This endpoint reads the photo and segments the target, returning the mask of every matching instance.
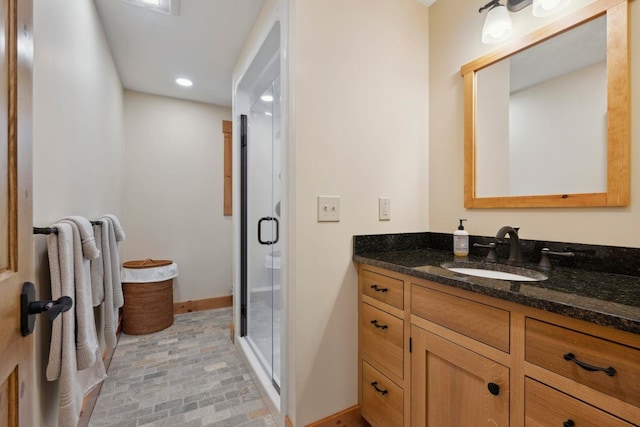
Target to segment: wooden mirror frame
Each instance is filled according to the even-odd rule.
[[[461,74],[464,80],[464,208],[500,208],[628,206],[630,202],[630,109],[628,23],[628,0],[598,0],[571,14],[520,38],[461,67]],[[524,196],[476,197],[476,135],[475,131],[476,117],[476,74],[479,70],[557,35],[606,14],[607,31],[607,191],[602,193],[559,194]]]

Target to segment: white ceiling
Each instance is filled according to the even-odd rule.
[[[94,0],[124,87],[136,91],[227,106],[231,106],[232,88],[232,71],[237,57],[258,15],[264,0],[180,0],[178,16],[169,15],[157,12],[119,0]],[[175,77],[186,77],[195,82],[191,88],[181,88],[174,83]]]

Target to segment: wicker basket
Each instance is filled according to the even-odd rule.
[[[124,302],[122,328],[125,333],[131,335],[143,335],[160,331],[172,325],[174,321],[173,312],[173,278],[164,281],[143,283],[123,283]],[[145,266],[140,266],[141,261],[132,261],[122,264],[126,268],[151,268],[159,265],[145,260]]]

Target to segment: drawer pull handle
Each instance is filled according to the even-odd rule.
[[[563,356],[565,361],[572,361],[582,368],[586,370],[591,372],[602,371],[607,375],[611,377],[615,375],[616,371],[613,367],[603,368],[590,365],[577,359],[573,353],[568,353]]]
[[[379,324],[377,320],[372,320],[370,323],[374,325],[376,328],[383,329],[383,330],[388,328],[388,326],[387,325],[383,325]]]
[[[380,389],[378,386],[378,385],[377,381],[375,381],[371,383],[371,386],[374,387],[375,390],[383,395],[386,395],[388,392],[388,390]]]
[[[569,419],[563,423],[563,427],[575,427],[575,422],[573,420]]]
[[[496,396],[498,395],[500,390],[500,386],[497,384],[491,382],[491,383],[488,384],[488,389],[492,395]]]
[[[377,292],[383,292],[383,293],[388,291],[388,288],[384,288],[378,287],[378,285],[377,284],[373,284],[372,286],[371,284],[371,289],[372,289]]]

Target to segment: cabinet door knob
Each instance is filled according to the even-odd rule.
[[[380,287],[376,284],[372,284],[374,285],[371,285],[371,289],[372,289],[377,292],[383,292],[383,293],[388,291],[388,288],[384,288]]]
[[[388,390],[382,389],[379,388],[378,385],[377,381],[375,381],[371,383],[371,386],[374,387],[375,390],[383,395],[386,395],[388,392]]]
[[[489,390],[491,394],[495,396],[499,394],[500,388],[501,387],[497,384],[491,382],[491,383],[488,384],[488,390]]]
[[[573,353],[568,353],[563,356],[565,361],[572,361],[585,370],[592,372],[601,371],[607,375],[611,377],[615,375],[616,371],[613,367],[604,368],[591,365],[581,361],[577,359]]]
[[[569,419],[563,423],[563,427],[574,427],[575,425],[574,421],[570,419]]]

